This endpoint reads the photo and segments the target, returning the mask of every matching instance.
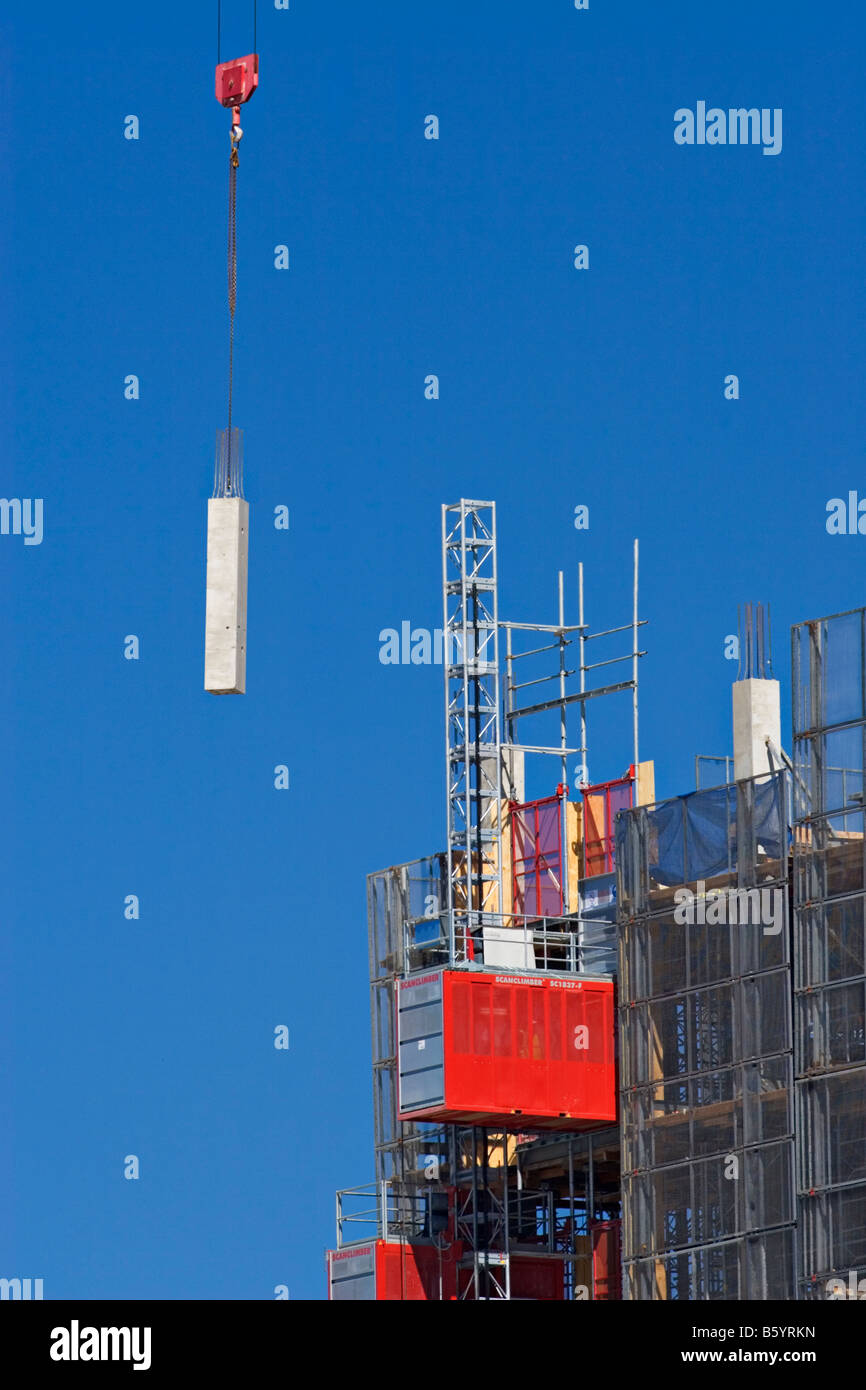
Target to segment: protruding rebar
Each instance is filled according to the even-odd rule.
[[[772,657],[770,611],[769,604],[748,602],[738,609],[739,657],[737,680],[757,678],[772,679]]]
[[[218,430],[216,436],[215,469],[213,498],[243,497],[243,431],[237,427]]]

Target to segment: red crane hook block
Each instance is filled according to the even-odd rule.
[[[217,100],[225,107],[233,110],[233,125],[237,125],[240,119],[238,107],[250,99],[258,85],[258,54],[250,54],[241,58],[228,61],[217,65],[215,76],[215,92]]]

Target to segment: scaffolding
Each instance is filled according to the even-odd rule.
[[[485,960],[485,950],[503,927],[522,926],[532,915],[551,920],[580,913],[579,880],[612,871],[612,813],[633,799],[638,769],[638,669],[641,656],[638,595],[639,547],[634,540],[632,622],[591,633],[585,620],[583,564],[578,565],[578,623],[566,623],[564,574],[558,573],[557,621],[553,624],[501,620],[498,615],[496,512],[493,501],[463,500],[442,506],[442,542],[445,684],[447,910],[452,916],[441,936],[453,965]],[[590,701],[629,691],[632,705],[632,766],[625,779],[589,786],[586,708]],[[526,801],[526,758],[559,759],[559,782],[554,796]],[[587,864],[583,828],[568,797],[569,757],[582,759],[575,770],[584,798],[582,813],[590,822],[601,807],[602,825]],[[542,743],[518,740],[518,721],[551,717],[557,717],[559,742]],[[630,649],[587,662],[587,644],[630,635]],[[599,687],[593,672],[624,663],[631,667],[629,678]],[[523,705],[520,692],[553,682],[555,695]],[[570,745],[567,724],[568,708],[579,706],[579,741]],[[506,643],[504,709],[500,687],[500,634]],[[556,653],[555,670],[546,669],[550,653]],[[537,852],[543,825],[544,848]]]
[[[454,1297],[468,1301],[523,1297],[570,1301],[619,1299],[619,1147],[615,1128],[588,1135],[550,1136],[506,1135],[478,1127],[449,1129],[446,1161],[439,1167],[435,1180],[424,1183],[386,1181],[338,1191],[336,1202],[337,1251],[351,1251],[379,1240],[415,1252],[436,1248],[454,1267]]]
[[[646,653],[639,648],[639,630],[648,621],[639,617],[639,542],[633,542],[633,609],[631,623],[591,633],[585,621],[583,563],[578,563],[578,623],[565,623],[565,589],[563,571],[558,572],[558,619],[555,625],[504,621],[500,624],[506,641],[505,723],[509,750],[526,754],[551,755],[560,759],[560,783],[568,784],[568,758],[576,754],[582,759],[576,770],[579,786],[589,785],[589,751],[587,737],[587,706],[591,700],[628,691],[632,698],[632,759],[635,769],[639,762],[639,661]],[[551,713],[559,715],[559,745],[539,745],[518,741],[518,720]],[[631,647],[629,651],[590,662],[586,660],[587,644],[623,634],[631,634]],[[601,686],[589,686],[590,672],[622,663],[631,664],[631,678]],[[552,698],[523,705],[517,703],[517,692],[552,681],[558,682],[558,693]],[[555,671],[539,674],[534,670],[519,681],[517,662],[533,661],[555,651],[559,660]],[[568,744],[567,709],[573,703],[579,706],[579,742],[574,748]],[[515,643],[524,634],[529,634],[528,640],[536,644],[522,650],[515,649]],[[569,667],[569,648],[577,644],[576,663]],[[569,690],[568,679],[578,677],[578,690]]]
[[[369,959],[371,1002],[375,1167],[376,1182],[423,1183],[447,1161],[447,1135],[436,1125],[400,1121],[398,1114],[395,987],[397,979],[408,971],[406,937],[424,944],[439,941],[447,908],[447,856],[438,854],[367,876]]]
[[[789,902],[789,789],[786,771],[620,813],[617,826],[620,951],[620,1049],[623,1162],[623,1254],[626,1296],[635,1300],[789,1299],[794,1296],[794,1150]]]
[[[866,896],[866,862],[864,858],[864,744],[866,737],[866,609],[799,624],[792,631],[792,664],[796,808],[794,854],[794,967],[797,1046],[795,1056],[798,1134],[797,1183],[800,1223],[799,1290],[802,1298],[827,1298],[827,1281],[834,1276],[847,1282],[851,1271],[863,1271],[866,1261]]]
[[[447,833],[444,852],[369,875],[368,900],[376,1181],[372,1186],[338,1193],[338,1248],[371,1238],[415,1250],[429,1239],[432,1206],[447,1200],[458,1298],[619,1298],[619,1152],[617,1128],[597,1126],[595,1133],[518,1134],[490,1127],[400,1120],[396,999],[400,980],[430,970],[490,970],[610,978],[616,972],[616,935],[609,824],[604,826],[604,847],[588,867],[583,861],[583,801],[569,800],[568,759],[577,755],[580,790],[600,794],[610,820],[610,786],[589,788],[586,703],[608,694],[631,692],[633,766],[627,778],[630,802],[637,770],[639,636],[637,546],[635,541],[632,622],[593,634],[584,622],[582,565],[578,566],[579,622],[565,623],[563,574],[559,574],[557,621],[551,625],[501,621],[498,612],[495,504],[463,499],[442,508]],[[557,792],[532,803],[525,797],[525,759],[535,754],[560,760]],[[517,742],[517,721],[552,715],[559,721],[557,742]],[[631,634],[630,651],[587,662],[587,642]],[[629,678],[601,688],[592,684],[594,670],[621,662],[630,664]],[[520,691],[554,681],[555,697],[520,706]],[[566,710],[576,703],[580,712],[580,740],[569,745]],[[499,656],[502,637],[506,648],[505,699],[502,709]],[[540,667],[552,651],[559,659],[552,675]]]
[[[501,621],[506,653],[505,734],[497,783],[491,763],[501,730],[491,711],[499,705],[499,646],[492,643],[491,627],[498,610],[496,587],[495,512],[492,503],[464,502],[443,509],[443,572],[446,631],[454,631],[453,649],[463,660],[446,671],[446,714],[449,769],[449,920],[438,941],[419,953],[407,942],[405,955],[408,968],[424,969],[444,957],[456,966],[500,955],[504,937],[521,934],[517,956],[523,969],[563,969],[572,974],[614,971],[611,909],[587,923],[581,920],[578,881],[583,842],[575,808],[568,801],[568,759],[580,758],[578,782],[588,784],[587,703],[604,695],[631,691],[634,766],[638,762],[638,628],[638,545],[635,549],[632,624],[592,634],[585,624],[583,566],[578,567],[578,624],[566,624],[564,575],[559,573],[555,624]],[[513,1296],[508,1267],[514,1234],[510,1217],[508,1139],[484,1129],[456,1130],[455,1178],[462,1200],[459,1223],[469,1254],[461,1266],[469,1274],[459,1296],[486,1299]],[[583,1183],[584,1201],[595,1221],[592,1140],[581,1150],[572,1137],[561,1171],[547,1179],[551,1192],[568,1190],[573,1234],[575,1188]],[[526,757],[558,758],[560,779],[555,795],[531,802],[525,799]],[[517,741],[518,721],[554,715],[558,721],[559,743]],[[627,632],[632,636],[630,652],[587,662],[587,643]],[[546,1254],[566,1254],[565,1297],[579,1298],[588,1281],[577,1269],[578,1253],[574,1245],[564,1251],[548,1249]],[[604,687],[590,686],[595,670],[629,661],[631,678]],[[568,742],[567,711],[574,703],[580,707],[580,733],[576,746]],[[523,692],[553,682],[555,695],[523,705]],[[503,893],[503,866],[507,858],[512,891],[506,903]],[[458,794],[464,787],[477,793],[469,810]],[[602,1216],[619,1217],[618,1195]],[[475,733],[471,760],[467,755],[466,729]],[[552,652],[557,658],[553,673],[543,667]],[[577,661],[569,664],[570,649],[577,643]],[[575,1153],[584,1155],[576,1178]],[[479,670],[479,648],[487,655]],[[573,874],[565,862],[570,850]],[[576,675],[579,689],[569,688]]]
[[[733,779],[733,768],[734,760],[731,755],[705,755],[697,754],[695,758],[695,790],[701,790],[715,786],[727,784]]]
[[[730,757],[696,757],[696,792],[656,803],[648,764],[638,763],[638,667],[637,542],[632,622],[594,634],[585,622],[582,566],[578,567],[579,622],[566,623],[563,574],[559,574],[556,619],[551,625],[504,621],[498,615],[495,506],[465,499],[442,510],[448,837],[444,852],[368,876],[376,1183],[338,1194],[339,1297],[494,1299],[784,1300],[826,1298],[831,1278],[856,1289],[866,1256],[866,608],[800,624],[792,630],[793,760],[766,738],[769,773],[733,782]],[[428,1055],[400,1072],[397,996],[452,972],[511,972],[510,987],[532,972],[565,984],[568,976],[618,981],[620,1125],[599,1111],[594,1132],[565,1132],[566,1109],[500,1112],[455,1105],[450,1125],[400,1119],[398,1077],[432,1069]],[[617,692],[632,693],[632,764],[622,778],[589,783],[588,701]],[[771,679],[769,615],[748,605],[741,621],[741,678]],[[559,785],[528,799],[526,759],[536,756],[559,773]],[[588,642],[630,633],[631,651],[587,662]],[[629,678],[598,688],[591,673],[616,662],[630,663]],[[533,741],[521,720],[556,719],[555,737]],[[505,1130],[530,1114],[543,1133]],[[570,740],[566,714],[577,705],[580,732]],[[568,772],[576,757],[577,800],[569,793]],[[552,698],[535,698],[544,682],[554,683]],[[419,992],[405,1010],[428,1008]]]

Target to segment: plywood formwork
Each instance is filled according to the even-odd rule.
[[[584,875],[583,807],[581,802],[567,801],[565,813],[565,846],[569,909],[573,912],[577,910],[579,899],[579,881]]]
[[[634,805],[638,806],[655,804],[655,791],[654,760],[648,760],[639,763],[636,769],[634,799]]]

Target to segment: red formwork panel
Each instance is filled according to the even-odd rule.
[[[517,975],[446,970],[399,981],[398,1004],[400,1119],[500,1126],[504,1129],[578,1131],[615,1123],[617,1115],[614,982],[545,975]],[[413,998],[421,999],[422,1007],[413,1007]]]
[[[621,1259],[621,1223],[619,1219],[591,1223],[591,1229],[594,1299],[598,1301],[614,1301],[622,1299]]]
[[[521,804],[514,802],[509,803],[511,826],[513,896],[513,909],[516,914],[531,916],[559,916],[563,913],[562,866],[562,796],[556,796]]]
[[[633,803],[634,793],[635,770],[633,765],[622,779],[588,786],[583,789],[584,807],[584,851],[585,855],[584,876],[590,877],[613,872],[615,853],[615,816],[621,810],[630,809]]]

